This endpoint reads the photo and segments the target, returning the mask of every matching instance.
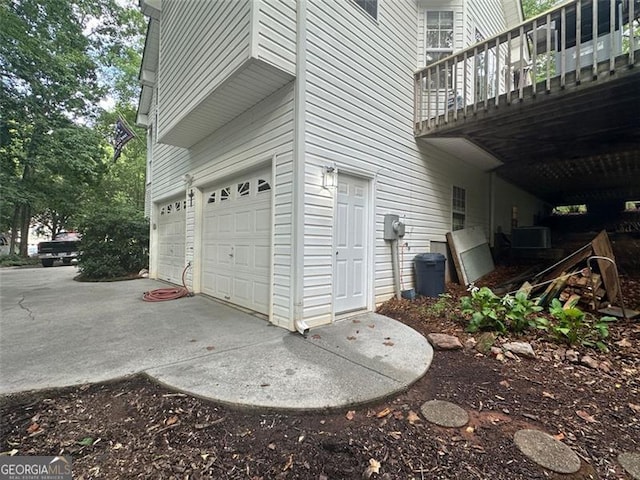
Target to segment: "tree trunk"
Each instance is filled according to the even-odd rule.
[[[14,212],[12,222],[11,230],[10,249],[10,253],[14,254],[13,253],[17,251],[17,240],[19,229],[21,206],[18,202],[14,206]]]
[[[20,250],[19,253],[21,257],[28,258],[28,248],[29,234],[31,215],[31,209],[29,204],[23,204],[22,209],[22,214],[20,230],[21,234]]]

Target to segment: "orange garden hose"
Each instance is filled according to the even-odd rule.
[[[185,275],[188,268],[192,265],[189,262],[184,269],[182,275],[182,287],[172,287],[155,289],[144,293],[143,296],[143,300],[149,302],[156,302],[172,300],[193,295],[187,288],[185,280]]]

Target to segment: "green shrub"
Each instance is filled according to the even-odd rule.
[[[149,232],[149,223],[140,212],[130,207],[116,205],[107,207],[102,207],[85,215],[79,230],[82,237],[80,245],[79,267],[82,278],[91,279],[109,279],[132,276],[148,266]]]
[[[0,267],[21,266],[34,265],[38,265],[41,261],[36,257],[22,257],[16,254],[12,254],[10,255],[4,255],[0,256]]]
[[[460,298],[462,314],[471,315],[471,319],[467,327],[467,331],[472,332],[476,332],[480,330],[488,330],[497,331],[501,333],[506,333],[507,329],[507,325],[505,321],[506,309],[500,298],[493,293],[488,287],[477,288],[478,287],[471,287],[471,295]]]
[[[561,302],[557,299],[553,299],[549,308],[549,312],[555,320],[551,325],[551,332],[556,339],[571,345],[581,345],[589,347],[596,347],[602,351],[609,351],[604,341],[609,335],[608,323],[616,320],[612,317],[603,317],[599,319],[590,314],[587,314],[576,307],[564,308]]]
[[[487,330],[496,331],[503,334],[509,331],[516,333],[520,333],[530,328],[547,329],[547,320],[535,314],[543,310],[534,300],[529,300],[525,292],[517,292],[514,297],[508,294],[501,298],[497,296],[487,287],[478,288],[472,287],[470,296],[461,298],[461,307],[464,314],[471,315],[471,319],[467,327],[467,331],[474,332],[481,330]]]

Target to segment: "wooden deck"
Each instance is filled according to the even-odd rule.
[[[568,204],[619,204],[622,200],[640,200],[640,51],[635,51],[582,67],[576,75],[576,70],[545,77],[535,84],[510,86],[503,73],[501,80],[496,77],[496,90],[502,93],[490,99],[485,93],[481,102],[471,101],[479,92],[468,92],[468,84],[479,85],[462,78],[453,81],[453,85],[463,85],[463,101],[457,101],[459,109],[434,108],[434,99],[424,101],[424,90],[417,87],[415,136],[423,141],[439,138],[463,138],[477,145],[502,163],[495,170],[498,175],[555,205]],[[469,58],[471,54],[488,50],[481,45],[451,61],[458,76],[469,76],[469,69],[460,61]],[[431,75],[426,68],[416,75],[417,85],[422,85]],[[486,41],[500,52],[500,42],[497,38]],[[540,21],[528,25],[539,29]],[[496,65],[496,74],[505,70]],[[524,27],[513,31],[527,32]],[[528,58],[529,65],[537,60]],[[548,22],[552,15],[543,16]],[[451,107],[451,99],[444,98]],[[442,94],[435,101],[442,101]],[[510,43],[509,51],[515,50]]]

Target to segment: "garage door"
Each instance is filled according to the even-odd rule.
[[[202,259],[202,291],[212,296],[255,311],[268,314],[269,296],[271,241],[271,204],[272,190],[270,168],[256,173],[252,172],[206,190],[203,216]]]
[[[162,202],[159,206],[158,231],[158,251],[157,272],[158,278],[177,284],[182,284],[182,274],[185,264],[185,216],[186,204],[184,197],[176,198],[171,201]]]

